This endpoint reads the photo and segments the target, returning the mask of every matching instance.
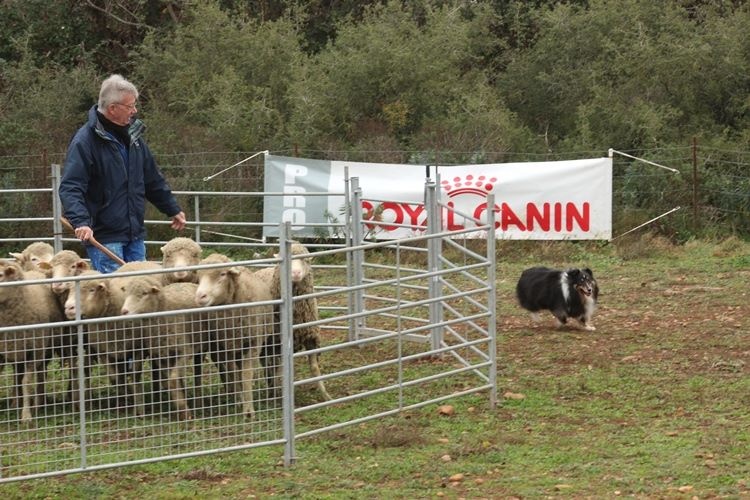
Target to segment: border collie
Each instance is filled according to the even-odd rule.
[[[595,330],[591,320],[596,307],[599,290],[598,285],[593,276],[593,272],[588,268],[581,269],[573,268],[564,271],[541,267],[533,267],[523,271],[516,287],[516,295],[521,306],[532,313],[532,319],[536,322],[540,320],[538,312],[542,310],[550,310],[557,320],[559,327],[565,324],[568,318],[576,318],[586,330]]]

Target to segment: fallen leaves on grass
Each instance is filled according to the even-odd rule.
[[[453,416],[455,413],[455,408],[451,405],[441,405],[438,409],[438,414],[442,416]]]

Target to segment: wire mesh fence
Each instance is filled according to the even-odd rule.
[[[716,148],[688,146],[679,148],[659,148],[626,152],[632,155],[676,169],[679,173],[672,173],[626,157],[615,156],[613,168],[613,235],[618,236],[646,221],[679,207],[678,211],[651,227],[666,235],[681,239],[705,233],[712,235],[750,234],[750,152],[721,150]],[[0,156],[0,189],[5,193],[0,202],[3,215],[0,225],[0,249],[17,249],[2,240],[11,236],[20,239],[51,233],[49,221],[42,214],[52,214],[52,201],[50,163],[64,163],[63,154]],[[158,155],[156,159],[175,191],[230,191],[259,193],[263,191],[263,159],[260,155],[229,170],[225,169],[255,154],[245,152],[202,152]],[[607,151],[590,151],[541,155],[500,152],[367,151],[361,152],[296,150],[279,152],[312,158],[360,161],[418,163],[450,165],[478,162],[484,163],[559,160],[607,155]],[[236,241],[239,236],[253,243],[261,239],[260,225],[263,221],[262,197],[235,196],[201,200],[200,212],[206,222],[258,224],[244,227],[231,237],[223,237],[221,228],[209,228],[216,232],[215,241]],[[195,209],[193,196],[178,195],[179,201],[193,214]],[[161,226],[156,226],[151,232],[154,239],[162,239]],[[152,206],[146,219],[161,219]]]
[[[257,301],[219,302],[203,301],[203,282],[163,284],[169,271],[148,264],[139,270],[102,275],[87,270],[65,278],[46,278],[33,271],[23,272],[17,262],[1,262],[0,297],[4,314],[0,335],[3,370],[0,374],[0,482],[100,469],[272,445],[283,445],[285,464],[295,459],[294,442],[298,439],[484,390],[494,407],[496,366],[494,282],[494,218],[476,227],[487,243],[483,254],[470,249],[480,240],[472,238],[456,244],[461,232],[438,232],[434,227],[414,238],[333,248],[307,254],[291,254],[288,223],[282,233],[279,258],[235,262],[225,256],[189,269],[217,271],[218,281],[272,270],[281,285],[278,297]],[[338,264],[318,268],[316,285],[300,291],[290,285],[293,259],[324,259]],[[34,322],[18,312],[18,321],[10,320],[8,312],[30,309],[26,293],[32,289],[54,301],[58,316]],[[354,252],[361,256],[371,269],[366,280],[356,281]],[[442,239],[452,249],[438,260]],[[353,291],[360,290],[367,300],[353,302]]]

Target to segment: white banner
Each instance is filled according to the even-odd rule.
[[[498,239],[561,240],[610,240],[612,232],[612,158],[597,158],[566,161],[511,163],[429,167],[430,179],[439,179],[441,198],[446,207],[442,215],[444,229],[469,228],[477,224],[459,214],[485,221],[487,193],[495,194],[496,234]],[[379,239],[395,239],[419,233],[426,224],[426,215],[423,206],[427,169],[426,165],[369,163],[316,160],[266,155],[264,176],[265,192],[283,192],[285,196],[266,196],[264,200],[264,221],[276,223],[280,220],[292,222],[294,234],[298,236],[334,236],[332,231],[324,227],[311,228],[310,224],[330,224],[333,219],[343,220],[345,173],[347,167],[349,177],[357,177],[363,193],[363,207],[368,217],[376,216],[378,221],[394,223],[393,227],[370,226]],[[277,227],[264,227],[264,236],[278,237]],[[308,195],[314,192],[332,194],[328,196]],[[414,226],[410,228],[399,227],[395,224]]]

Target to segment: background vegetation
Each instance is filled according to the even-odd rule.
[[[46,176],[48,155],[60,155],[96,97],[101,78],[116,71],[137,82],[142,93],[140,111],[149,125],[148,139],[154,151],[164,155],[204,152],[253,152],[262,150],[324,158],[349,158],[382,161],[451,163],[543,159],[606,154],[609,148],[667,163],[687,174],[681,185],[666,189],[686,193],[694,212],[676,232],[684,239],[718,223],[723,233],[750,234],[750,175],[750,41],[745,30],[750,23],[750,8],[745,2],[721,0],[619,1],[596,0],[372,1],[344,2],[280,0],[222,1],[10,0],[0,4],[0,156],[3,168],[37,166]],[[631,207],[649,207],[663,195],[638,195],[646,186],[639,169],[626,166],[614,172]],[[709,222],[697,228],[694,219],[697,212]]]
[[[687,174],[678,189],[711,224],[719,223],[724,233],[750,234],[750,37],[750,8],[745,2],[724,0],[612,0],[359,1],[344,2],[283,0],[245,1],[10,0],[0,4],[0,156],[3,168],[38,166],[48,172],[39,155],[63,155],[67,142],[96,98],[100,81],[105,75],[118,71],[137,83],[142,93],[140,111],[149,126],[148,139],[154,151],[166,155],[200,152],[253,152],[262,150],[324,158],[362,158],[374,161],[451,163],[540,159],[605,155],[610,148],[670,164]],[[617,168],[631,206],[649,207],[653,200],[638,194],[646,186],[638,168]],[[682,238],[700,231],[694,222],[678,229]]]

